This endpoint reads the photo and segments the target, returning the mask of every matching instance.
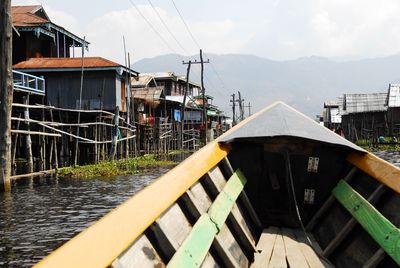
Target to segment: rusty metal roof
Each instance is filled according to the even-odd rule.
[[[35,26],[50,22],[50,21],[42,6],[40,5],[35,5],[31,6],[14,6],[11,8],[12,14],[12,21],[14,26],[17,27]]]
[[[151,88],[148,87],[144,88],[136,89],[132,90],[132,96],[136,99],[140,99],[148,101],[148,102],[157,101],[160,99],[164,99],[165,98],[163,90],[161,87],[153,87]]]
[[[65,36],[74,40],[76,45],[83,45],[87,47],[89,43],[81,38],[68,31],[62,27],[57,25],[52,22],[44,9],[41,5],[33,5],[29,6],[12,6],[11,11],[12,21],[14,29],[17,31],[21,30],[26,31],[34,31],[37,36],[38,36],[42,33],[49,36],[55,40],[55,33],[58,32],[62,33]]]
[[[18,63],[13,66],[14,69],[47,69],[68,68],[81,68],[82,62],[82,58],[32,58],[28,60]],[[84,68],[109,67],[122,67],[122,65],[109,60],[105,59],[101,57],[84,57]]]
[[[132,77],[131,80],[131,86],[135,88],[143,88],[148,87],[151,81],[154,80],[154,77],[148,74],[142,75],[144,74],[141,74],[137,77]]]

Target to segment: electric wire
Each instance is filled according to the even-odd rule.
[[[166,46],[166,47],[176,55],[183,61],[185,60],[182,55],[177,52],[167,41],[160,33],[150,21],[133,1],[134,0],[129,0],[130,4],[134,7],[139,14],[145,21],[152,30]],[[168,32],[177,43],[182,50],[188,55],[187,51],[172,32],[159,13],[156,9],[151,0],[147,0]],[[192,39],[200,50],[199,44],[190,30],[182,15],[174,2],[172,2],[181,19]],[[214,84],[210,81],[206,75],[205,78],[206,81],[209,86],[208,88],[222,97],[226,97]],[[220,76],[217,72],[213,64],[210,62],[213,71],[216,75],[220,81],[224,90],[229,94],[229,92],[226,87]],[[198,80],[201,78],[195,73],[192,75]]]
[[[183,17],[177,6],[174,1],[175,0],[171,0],[173,4],[175,9],[180,17],[181,20],[185,26],[185,27],[192,39],[199,49],[201,48],[199,47],[201,47],[192,33],[189,27]]]
[[[131,0],[129,0],[130,4],[134,7],[139,14],[146,22],[149,26],[163,42],[168,48],[176,54],[178,54],[169,44],[165,39],[157,30],[152,24],[140,10],[136,4]]]
[[[151,6],[154,11],[157,15],[159,19],[162,23],[165,28],[168,32],[173,38],[181,49],[187,54],[189,54],[188,52],[183,46],[173,33],[165,22],[162,18],[160,14],[155,7],[151,1],[152,0],[147,0]]]
[[[177,6],[174,0],[171,0],[171,1],[181,20],[185,26],[186,29],[194,43],[197,45],[198,49],[202,48],[201,47],[196,39],[193,34],[189,27],[180,11]],[[230,93],[227,88],[226,85],[217,71],[213,63],[211,62],[210,61],[210,65],[213,71],[216,75],[218,79],[221,83],[223,89],[229,94],[231,94]],[[208,57],[205,52],[202,53],[207,57]]]

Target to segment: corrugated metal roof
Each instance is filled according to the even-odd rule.
[[[339,105],[339,101],[338,99],[336,100],[328,100],[324,102],[324,108],[331,107],[338,107]]]
[[[33,5],[31,6],[12,6],[11,10],[12,12],[12,21],[14,26],[17,27],[34,26],[39,25],[50,22],[50,21],[43,8],[41,5]],[[42,14],[39,13],[37,14],[38,11],[42,11]]]
[[[28,30],[47,34],[49,33],[54,34],[54,31],[60,32],[69,38],[71,38],[76,41],[76,45],[82,45],[87,46],[90,42],[85,41],[77,36],[68,31],[62,27],[55,24],[51,21],[44,9],[41,5],[33,5],[29,6],[12,6],[11,10],[12,14],[11,13],[12,18],[13,26],[17,31],[20,28],[24,28],[24,30]]]
[[[135,88],[147,87],[149,84],[154,78],[152,75],[145,74],[141,74],[137,77],[133,77],[131,80],[131,86]]]
[[[176,81],[180,80],[181,81],[185,83],[186,83],[186,76],[184,75],[177,76],[174,72],[156,72],[154,73],[143,73],[140,75],[147,76],[152,76],[157,82],[157,79],[170,79]],[[188,82],[193,86],[200,88],[200,85],[194,82],[190,81]]]
[[[30,58],[32,59],[18,63],[13,66],[14,69],[46,69],[67,68],[81,68],[82,62],[82,58]],[[109,60],[105,59],[101,57],[84,57],[84,68],[109,67],[123,67],[122,65]]]
[[[157,101],[162,98],[163,100],[164,98],[163,89],[159,87],[154,88],[154,87],[150,88],[146,88],[136,89],[132,90],[132,96],[136,99],[140,99],[148,101],[148,102]]]
[[[151,76],[155,78],[170,78],[176,80],[177,78],[177,77],[174,72],[155,72],[153,73],[142,73],[142,75],[147,76]]]
[[[343,109],[346,114],[351,113],[375,112],[380,111],[386,111],[388,106],[385,106],[386,101],[387,97],[387,93],[368,93],[366,94],[344,94],[344,105]]]
[[[389,107],[400,107],[400,84],[390,84],[389,87],[387,97],[386,105]]]

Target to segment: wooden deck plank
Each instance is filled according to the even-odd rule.
[[[308,246],[307,240],[302,230],[296,229],[297,230],[293,230],[293,232],[296,236],[300,249],[305,257],[309,266],[312,268],[316,268],[329,267],[329,265],[324,263],[318,256],[316,252],[314,250],[309,244]],[[320,252],[322,251],[316,241],[311,236],[310,238],[317,251],[319,247]]]
[[[400,264],[400,230],[388,220],[366,200],[359,194],[348,184],[344,181],[340,181],[333,191],[336,198],[372,237],[399,266]]]
[[[276,237],[277,233],[279,232],[279,228],[277,227],[273,227],[273,226],[266,229],[264,229],[257,244],[256,249],[262,251],[270,251],[272,252],[273,247]]]
[[[268,267],[271,268],[287,268],[286,255],[285,247],[284,243],[283,238],[280,232],[279,232],[276,237],[276,238],[271,258]]]
[[[292,231],[286,228],[282,228],[281,230],[284,243],[285,246],[286,256],[287,261],[290,267],[308,268],[309,266],[304,255],[301,250],[301,246],[296,240],[296,238]]]
[[[255,253],[254,257],[254,261],[251,266],[253,268],[257,268],[266,267],[269,263],[275,242],[277,234],[279,230],[277,227],[269,227],[268,229],[264,229],[257,244],[256,248],[259,252]]]

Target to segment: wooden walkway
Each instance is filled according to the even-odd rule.
[[[253,268],[267,267],[276,268],[297,267],[301,268],[304,267],[309,268],[330,267],[329,265],[319,258],[315,251],[308,245],[305,235],[301,230],[275,227],[270,227],[263,231],[256,247],[257,251],[254,262],[251,266]],[[318,246],[316,242],[313,242],[314,246]]]

